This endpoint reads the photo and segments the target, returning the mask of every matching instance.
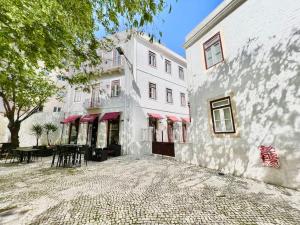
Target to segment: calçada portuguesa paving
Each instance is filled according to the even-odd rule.
[[[158,157],[147,156],[138,160],[129,156],[124,156],[101,162],[90,162],[80,168],[50,168],[51,158],[45,158],[41,161],[29,164],[22,164],[6,165],[0,162],[0,224],[86,224],[225,224],[300,224],[300,192],[251,180],[227,175],[219,176],[215,171]]]

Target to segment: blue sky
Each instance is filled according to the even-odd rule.
[[[161,40],[164,45],[181,55],[185,57],[185,52],[182,46],[183,46],[185,40],[185,36],[203,20],[211,12],[224,0],[178,0],[177,4],[174,0],[167,0],[172,3],[173,9],[170,15],[165,11],[157,20],[155,27],[163,32],[163,36]],[[160,23],[161,19],[165,19],[165,23]]]

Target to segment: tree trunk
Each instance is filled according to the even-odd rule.
[[[49,146],[50,146],[49,134],[48,130],[46,134],[47,136],[48,147]]]
[[[39,144],[39,141],[38,143],[39,139],[37,136],[36,141],[37,144],[36,145],[38,148]]]
[[[11,143],[13,148],[19,147],[19,137],[20,125],[22,125],[18,122],[9,122],[8,127],[9,131],[10,129],[11,137]]]

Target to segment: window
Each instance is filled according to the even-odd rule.
[[[226,97],[218,100],[212,101],[211,100],[210,104],[212,116],[213,127],[214,133],[235,133],[235,129],[233,117],[232,112],[232,108],[231,104],[230,97]]]
[[[53,112],[61,112],[61,107],[54,107],[53,110]]]
[[[165,62],[165,72],[171,74],[171,61],[170,61],[166,59]]]
[[[153,52],[149,51],[149,65],[154,66],[152,67],[156,67],[156,54]]]
[[[166,92],[167,103],[173,103],[172,90],[168,88],[167,87]]]
[[[180,98],[181,106],[186,106],[186,101],[185,94],[184,93],[180,93]]]
[[[206,69],[207,69],[223,61],[223,55],[222,46],[221,42],[220,33],[217,33],[216,35],[211,38],[211,39],[204,43],[204,51],[205,55]]]
[[[120,95],[120,88],[121,90],[120,85],[120,80],[114,80],[113,82],[112,80],[111,91],[111,95],[112,97],[116,97]]]
[[[184,80],[184,72],[183,67],[179,66],[179,78],[183,80]]]
[[[61,75],[57,75],[57,79],[60,81],[64,81],[65,80],[64,76]]]
[[[153,83],[149,83],[149,98],[154,99],[156,99],[156,84]]]
[[[113,64],[114,66],[118,66],[121,65],[121,56],[117,50],[115,48],[113,51]]]
[[[75,90],[74,97],[74,102],[80,102],[81,100],[81,92],[79,90]]]

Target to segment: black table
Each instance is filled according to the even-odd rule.
[[[31,160],[32,154],[35,152],[40,151],[40,149],[36,149],[29,147],[23,147],[25,148],[20,148],[14,149],[11,151],[15,151],[20,153],[20,162],[23,162],[25,154],[26,156],[27,154],[27,162],[28,164]]]

